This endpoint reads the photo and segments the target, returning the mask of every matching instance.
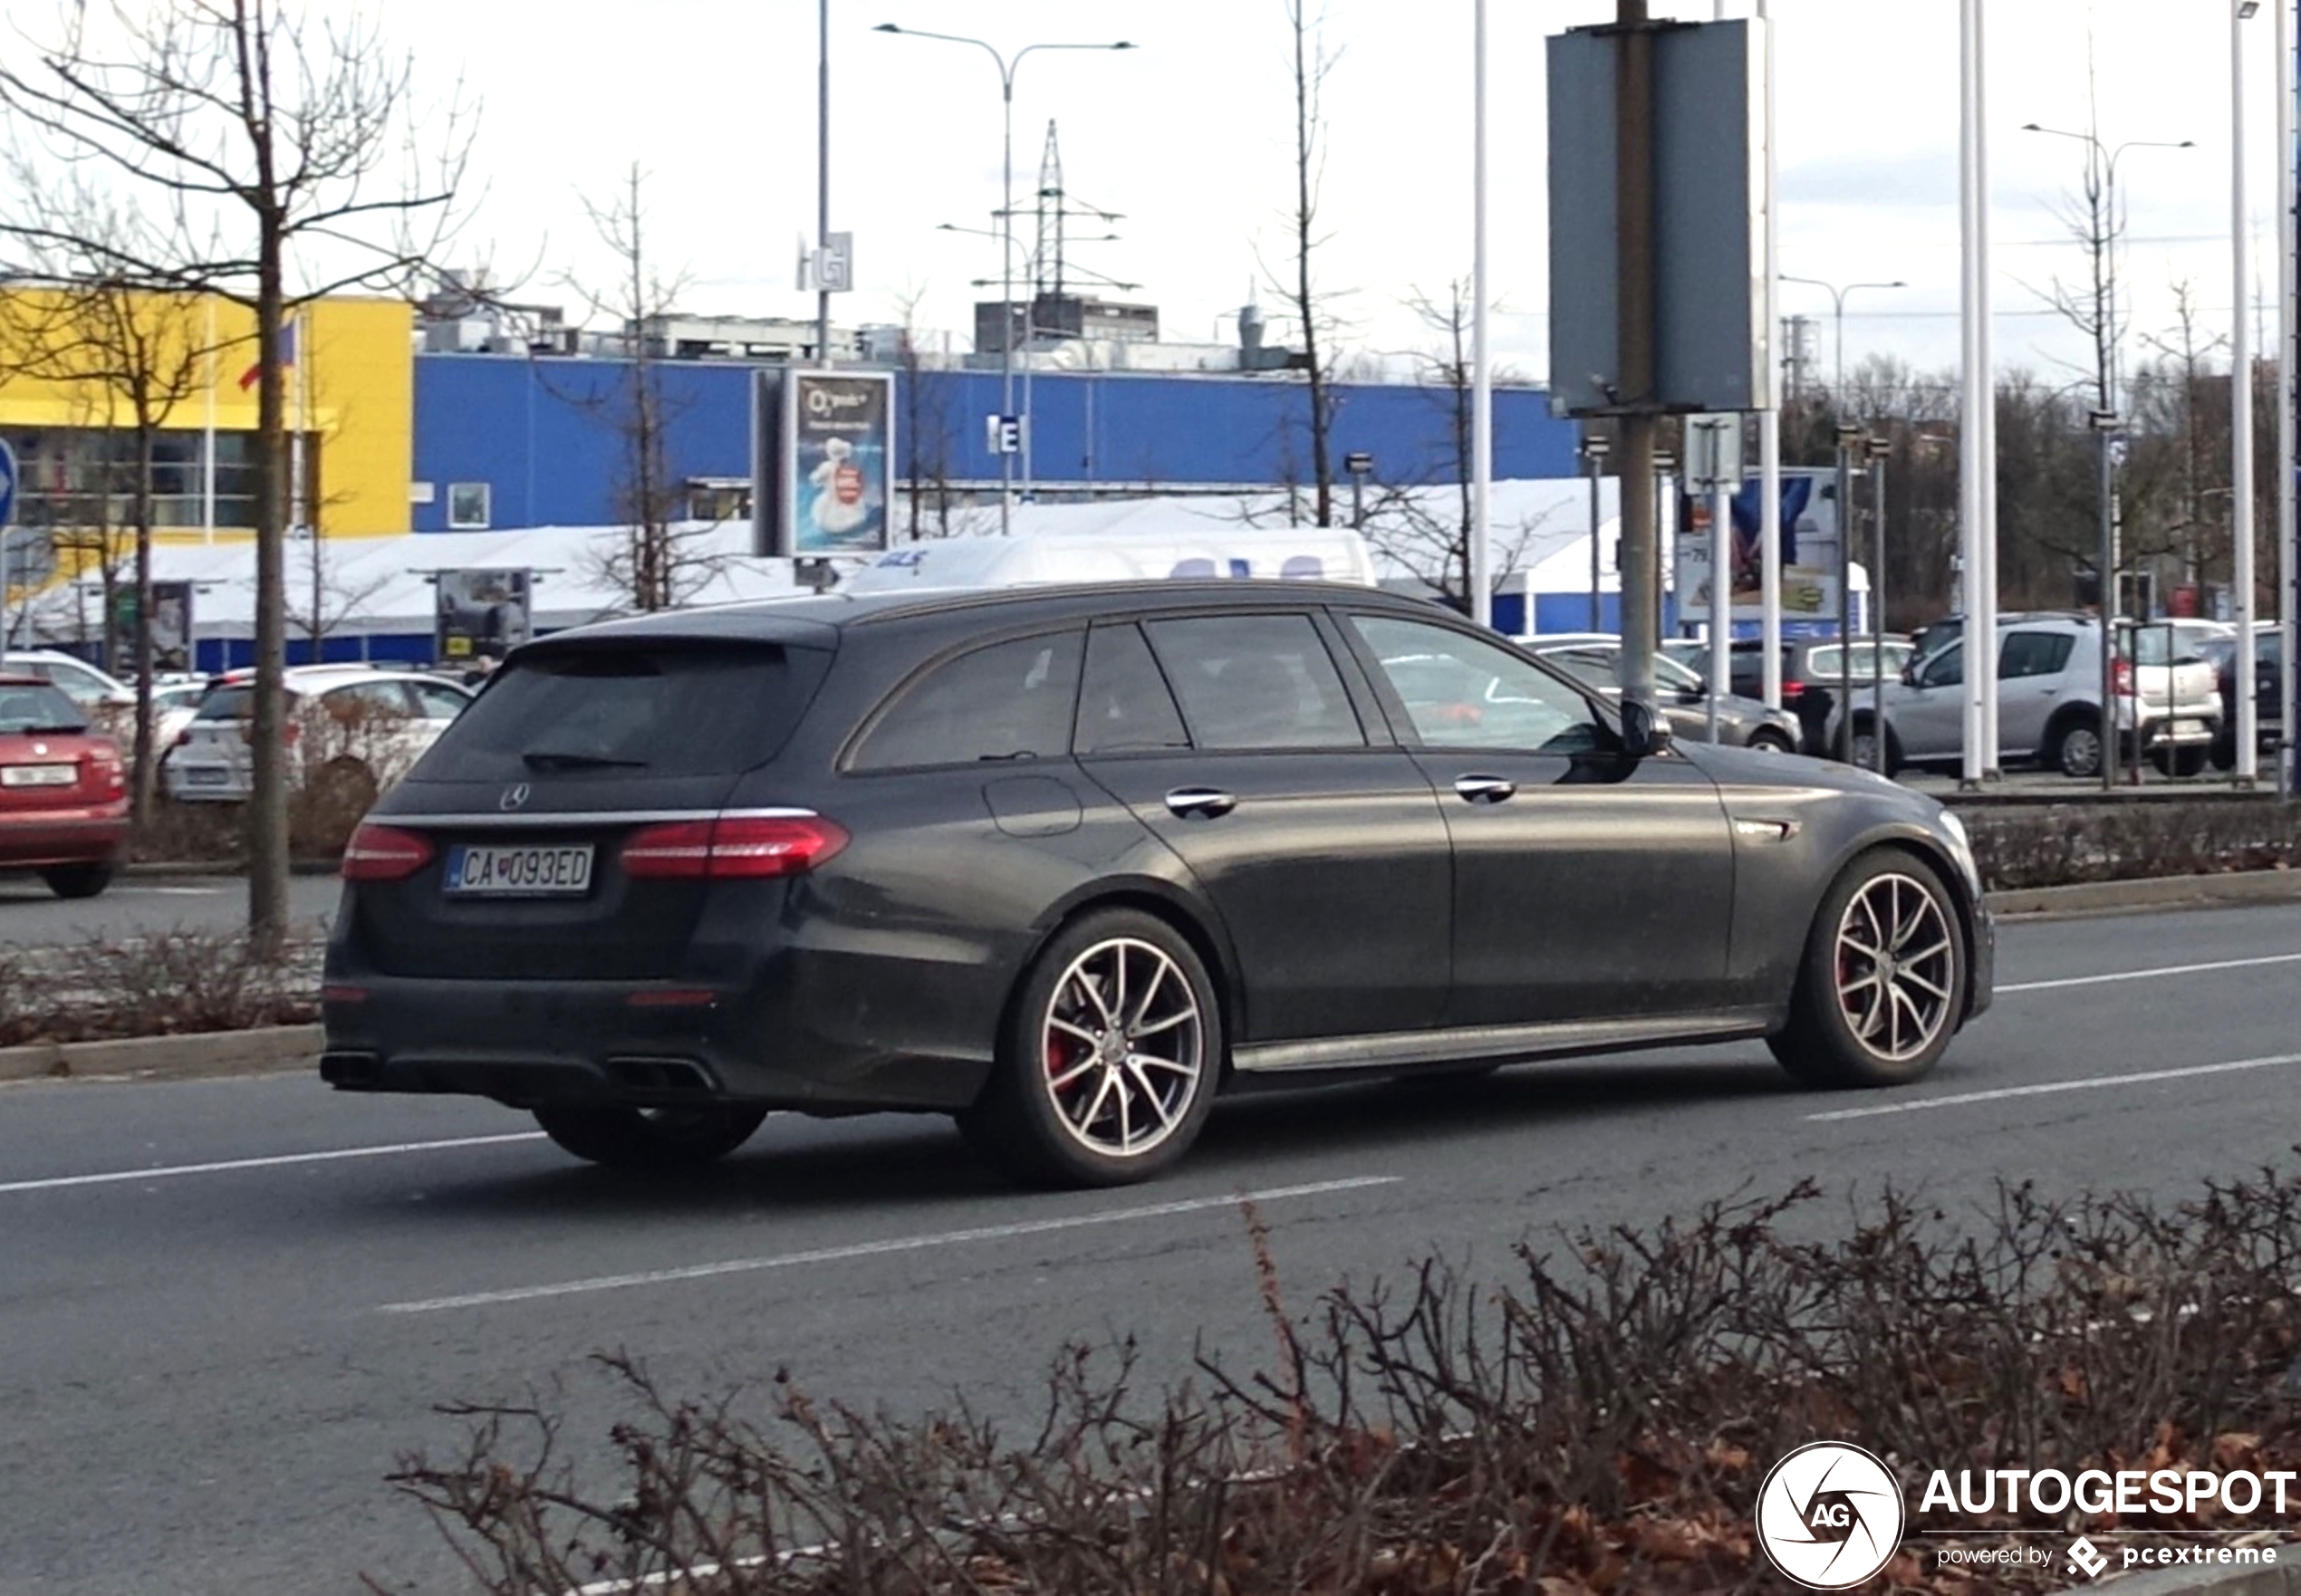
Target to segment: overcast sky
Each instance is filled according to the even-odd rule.
[[[881,21],[980,36],[1008,49],[1036,42],[1132,41],[1130,53],[1036,53],[1020,64],[1013,107],[1017,192],[1032,192],[1048,120],[1058,120],[1072,194],[1122,215],[1122,241],[1081,247],[1073,256],[1160,306],[1170,340],[1208,341],[1251,290],[1276,314],[1258,262],[1283,263],[1291,164],[1288,36],[1281,0],[832,0],[833,226],[857,235],[858,290],[839,302],[842,322],[894,320],[905,292],[920,293],[922,323],[959,332],[969,325],[970,279],[997,275],[996,243],[936,231],[939,222],[989,226],[1001,179],[999,77],[982,50],[871,32]],[[655,257],[692,273],[695,312],[812,314],[791,281],[795,238],[814,226],[816,7],[807,0],[653,0],[613,23],[532,0],[390,0],[383,19],[417,53],[421,81],[443,91],[458,73],[485,103],[477,163],[488,187],[471,233],[505,266],[542,263],[534,297],[550,297],[553,274],[609,270],[582,218],[577,194],[607,192],[634,159],[646,169]],[[2084,266],[2052,212],[2082,169],[2081,144],[2017,130],[2024,122],[2085,128],[2090,24],[2104,139],[2194,139],[2192,150],[2129,150],[2119,168],[2133,228],[2126,261],[2138,333],[2171,321],[2171,284],[2186,278],[2218,327],[2231,314],[2229,0],[1988,0],[1992,179],[1999,362],[2046,370],[2084,352],[2028,288]],[[1845,321],[1848,364],[1878,350],[1938,367],[1957,358],[1957,8],[1951,0],[1776,0],[1783,272],[1835,281],[1907,279],[1908,288],[1853,294]],[[1402,301],[1468,272],[1472,9],[1468,0],[1328,0],[1323,34],[1331,52],[1320,274],[1362,348],[1399,351],[1428,341]],[[1545,357],[1544,35],[1612,14],[1607,0],[1491,0],[1492,264],[1499,357],[1539,378]],[[2275,294],[2274,0],[2249,27],[2248,139],[2258,276]],[[1823,290],[1787,285],[1784,311],[1829,311]],[[1657,0],[1657,14],[1708,18],[1709,0]]]

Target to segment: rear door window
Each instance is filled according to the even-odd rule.
[[[869,771],[1061,757],[1068,753],[1079,684],[1082,636],[1067,630],[989,645],[943,661],[912,682],[869,730],[851,763],[852,770]]]
[[[1178,698],[1194,744],[1203,750],[1364,747],[1367,740],[1336,666],[1313,620],[1307,614],[1264,614],[1176,619],[1149,622],[1145,630]]]
[[[2017,630],[2007,633],[2001,644],[1999,677],[2004,679],[2059,674],[2065,669],[2075,640],[2070,633]]]
[[[754,768],[775,755],[795,727],[831,661],[828,650],[767,644],[739,647],[660,646],[573,647],[525,651],[496,672],[486,693],[469,703],[416,768],[417,780],[512,782],[544,774],[696,776],[726,775]]]
[[[1126,624],[1096,626],[1090,633],[1073,747],[1081,755],[1187,749],[1190,740],[1170,689],[1138,626]]]

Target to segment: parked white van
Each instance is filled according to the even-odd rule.
[[[1261,528],[1216,526],[1170,532],[1131,529],[1043,532],[1014,536],[965,536],[920,542],[890,550],[841,581],[841,591],[861,592],[956,588],[1003,588],[1043,583],[1214,579],[1317,580],[1373,586],[1373,562],[1362,536],[1345,528]]]

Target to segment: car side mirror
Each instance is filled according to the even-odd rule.
[[[1650,706],[1634,700],[1622,702],[1621,712],[1622,740],[1625,754],[1632,759],[1643,759],[1664,752],[1670,746],[1670,734],[1667,721],[1657,715]]]
[[[1919,662],[1914,659],[1904,665],[1900,674],[1900,679],[1904,686],[1916,687],[1921,685],[1919,678]]]

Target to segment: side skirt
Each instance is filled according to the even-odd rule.
[[[1379,1070],[1481,1061],[1518,1060],[1620,1051],[1676,1043],[1699,1043],[1762,1037],[1779,1026],[1780,1014],[1767,1007],[1628,1019],[1555,1022],[1516,1025],[1471,1027],[1237,1045],[1232,1052],[1237,1072],[1258,1074],[1365,1069]]]

